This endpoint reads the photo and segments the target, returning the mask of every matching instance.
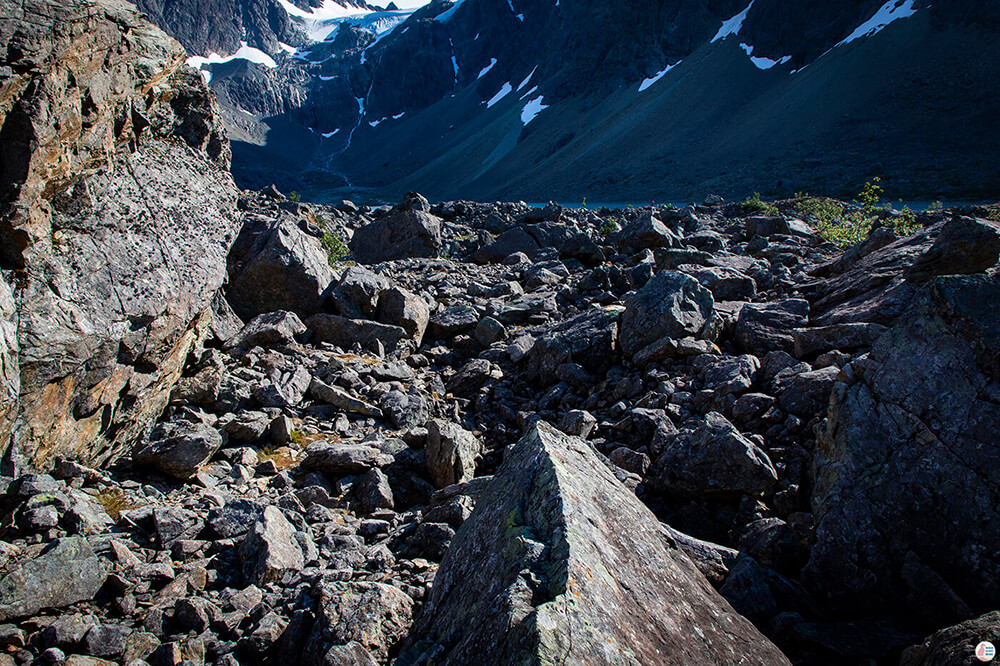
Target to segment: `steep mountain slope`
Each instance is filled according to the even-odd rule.
[[[1000,146],[995,119],[1000,111],[1000,10],[967,0],[943,4],[917,0],[854,0],[834,5],[813,0],[790,7],[775,0],[723,0],[611,3],[580,0],[532,3],[509,0],[437,0],[415,12],[375,12],[339,24],[303,19],[296,53],[275,52],[273,62],[237,59],[207,67],[229,118],[237,179],[248,185],[277,184],[330,195],[348,185],[391,196],[412,188],[442,196],[631,200],[684,198],[712,191],[738,195],[754,188],[778,194],[804,187],[830,193],[854,192],[860,182],[879,174],[896,196],[984,197],[997,194],[1000,175],[992,157]]]

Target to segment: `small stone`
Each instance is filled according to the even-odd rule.
[[[474,477],[477,459],[481,454],[483,447],[479,439],[456,424],[438,419],[433,419],[427,422],[428,434],[426,448],[428,473],[437,488],[467,481]]]
[[[559,423],[559,429],[569,435],[577,436],[585,439],[589,437],[597,423],[596,417],[584,410],[572,410],[564,414]]]

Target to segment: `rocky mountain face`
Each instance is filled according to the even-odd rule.
[[[228,0],[222,2],[203,0],[137,0],[134,4],[145,14],[147,19],[159,26],[177,39],[191,55],[207,56],[212,53],[225,56],[237,53],[242,43],[271,54],[281,52],[279,44],[298,45],[304,43],[303,36],[294,26],[288,12],[298,10],[307,13],[331,3],[347,12],[366,12],[374,9],[362,0],[347,0],[325,3],[321,0],[290,0],[284,3],[277,0]]]
[[[945,4],[914,0],[782,3],[777,0],[607,3],[586,1],[519,4],[505,0],[435,1],[413,13],[379,12],[324,24],[318,11],[295,19],[307,34],[293,54],[267,47],[274,61],[261,64],[242,59],[204,66],[225,109],[235,153],[234,174],[244,186],[262,187],[272,182],[330,200],[352,188],[395,198],[415,187],[436,197],[519,198],[526,200],[681,200],[717,193],[852,193],[871,176],[880,175],[893,195],[908,198],[982,198],[996,195],[997,174],[990,156],[999,148],[990,118],[997,117],[1000,20],[995,7],[965,0]]]
[[[29,5],[9,3],[3,7],[0,35],[7,46],[0,68],[0,143],[2,147],[2,212],[0,216],[0,260],[5,278],[0,294],[4,396],[0,435],[4,456],[19,467],[48,468],[60,457],[95,464],[120,456],[158,416],[190,353],[199,347],[212,321],[210,304],[225,276],[225,257],[236,230],[236,190],[228,171],[230,154],[217,109],[200,76],[184,65],[185,53],[176,42],[140,19],[132,6],[112,1],[54,1]]]

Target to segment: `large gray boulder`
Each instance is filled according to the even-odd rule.
[[[618,481],[585,441],[564,435],[542,421],[508,451],[504,463],[453,540],[436,575],[431,592],[397,662],[401,664],[432,663],[444,665],[482,663],[486,654],[491,663],[676,664],[788,664],[779,650],[729,607],[660,525],[655,516]]]
[[[137,465],[152,468],[166,475],[182,480],[191,478],[223,446],[223,437],[215,428],[200,424],[185,424],[179,427],[168,430],[162,438],[155,440],[140,448],[133,455],[133,462]]]
[[[505,258],[518,252],[522,252],[530,258],[535,256],[540,249],[537,241],[522,227],[514,227],[503,232],[492,242],[477,249],[474,254],[474,260],[481,264],[502,262]]]
[[[940,275],[959,275],[980,273],[996,265],[1000,256],[1000,223],[989,220],[964,217],[957,217],[946,223],[930,248],[913,262],[903,274],[910,282],[923,282]]]
[[[398,286],[394,286],[380,293],[376,311],[376,320],[382,323],[403,328],[419,348],[429,322],[430,312],[428,305],[422,298]]]
[[[795,335],[794,330],[805,326],[809,319],[809,302],[803,299],[791,298],[779,301],[760,303],[747,303],[740,311],[735,330],[737,340],[745,351],[761,356],[770,351],[783,351],[792,354],[795,350]]]
[[[544,384],[556,383],[558,366],[571,363],[575,364],[594,377],[601,378],[618,358],[618,338],[620,310],[595,309],[546,328],[537,338],[528,355],[526,372],[528,377]]]
[[[1000,417],[996,388],[1000,373],[1000,282],[996,276],[936,278],[926,285],[906,316],[880,338],[869,354],[845,367],[844,380],[835,384],[826,426],[819,432],[815,457],[815,484],[812,499],[816,523],[816,539],[803,581],[836,606],[857,608],[859,604],[875,604],[888,611],[921,615],[936,622],[961,620],[972,612],[992,609],[1000,595],[1000,532],[992,528],[1000,519],[1000,504],[997,500]]]
[[[285,311],[278,311],[259,315],[246,324],[234,337],[227,341],[226,347],[230,349],[244,348],[249,349],[255,346],[262,346],[292,343],[294,336],[306,332],[306,327],[295,313]]]
[[[388,279],[361,266],[351,266],[344,273],[340,280],[330,291],[330,298],[335,308],[337,313],[345,317],[357,319],[370,319],[374,317],[381,293],[392,287],[391,283]]]
[[[661,248],[683,248],[684,244],[680,238],[651,212],[644,212],[624,226],[622,230],[616,233],[612,239],[620,248],[630,251],[639,251],[644,249]]]
[[[293,217],[284,216],[274,220],[251,215],[246,221],[228,257],[229,285],[226,291],[227,298],[233,309],[242,319],[248,320],[260,314],[280,310],[292,311],[303,319],[323,310],[325,297],[329,287],[336,277],[320,240],[302,230]]]
[[[405,329],[397,326],[361,319],[352,319],[338,315],[324,314],[316,314],[306,320],[306,327],[314,333],[316,340],[332,344],[349,351],[356,343],[364,350],[378,354],[391,353],[401,346],[409,337]]]
[[[714,497],[732,498],[744,495],[759,495],[773,486],[777,479],[776,471],[766,452],[745,437],[718,412],[709,412],[703,422],[685,426],[677,434],[660,433],[654,447],[659,455],[653,467],[653,487],[681,497],[707,498]]]
[[[350,241],[350,248],[356,261],[362,264],[373,264],[397,259],[437,257],[442,247],[440,219],[424,211],[410,209],[388,215],[358,229]]]
[[[620,343],[623,353],[628,357],[632,357],[647,347],[665,338],[680,339],[706,333],[706,325],[711,323],[715,315],[713,294],[692,277],[676,271],[660,271],[644,287],[630,296],[625,303],[626,308],[621,321]]]
[[[0,81],[6,101],[0,108],[2,162],[0,216],[0,264],[8,276],[17,314],[9,315],[10,303],[0,304],[4,397],[0,423],[0,455],[13,446],[15,463],[46,469],[56,458],[74,458],[90,464],[102,463],[122,455],[161,412],[188,356],[207,336],[212,316],[210,304],[225,277],[225,257],[237,229],[236,190],[228,170],[229,149],[218,110],[201,77],[184,63],[185,53],[178,43],[144,21],[132,5],[112,0],[40,0],[29,5],[4,1],[0,7],[0,41],[11,48]],[[20,382],[15,401],[9,395],[18,369]]]
[[[310,444],[306,449],[306,457],[301,464],[301,468],[306,471],[317,471],[334,476],[364,473],[375,467],[386,466],[392,462],[392,457],[382,452],[377,448],[364,445],[346,444],[321,440]]]
[[[66,537],[53,542],[38,553],[23,557],[0,578],[0,622],[33,615],[44,608],[61,608],[94,597],[105,581],[107,574],[86,539],[82,537]]]
[[[396,587],[380,583],[363,581],[349,582],[336,581],[321,585],[320,590],[317,619],[312,631],[307,649],[318,654],[327,655],[327,660],[322,663],[364,664],[369,663],[365,658],[377,657],[380,663],[385,663],[396,644],[404,637],[412,621],[414,601]],[[342,649],[353,645],[355,650],[361,649],[361,657],[351,655],[346,661],[330,660],[329,655],[332,648]]]

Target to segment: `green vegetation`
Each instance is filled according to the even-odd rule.
[[[290,192],[287,198],[291,201],[296,202],[300,202],[301,200],[301,196],[298,192],[294,191]]]
[[[268,445],[258,450],[258,460],[262,462],[271,460],[278,469],[288,469],[295,466],[295,460],[290,449],[284,446],[280,447],[272,445]]]
[[[604,223],[598,230],[601,235],[605,237],[619,230],[619,226],[613,219],[607,219]]]
[[[321,242],[327,254],[328,262],[331,266],[334,266],[348,256],[350,252],[347,246],[338,235],[331,231],[327,230],[322,237]]]
[[[583,197],[582,200],[581,204],[581,208],[586,209],[586,197]]]
[[[884,191],[880,184],[881,179],[876,177],[864,184],[855,201],[858,206],[852,206],[829,198],[813,197],[799,193],[793,203],[793,210],[807,219],[820,237],[842,248],[846,248],[866,239],[873,229],[880,224],[884,224],[899,236],[908,236],[919,228],[915,214],[905,206],[901,212],[892,215],[890,206],[879,204],[880,197]],[[885,223],[881,222],[882,216],[886,216]]]
[[[920,226],[916,220],[915,213],[905,206],[891,221],[891,228],[896,235],[902,237],[908,236],[919,230]]]
[[[941,211],[944,207],[942,201],[937,200],[930,203],[927,208],[927,211]]]
[[[293,429],[290,433],[289,437],[290,441],[298,447],[300,447],[304,444],[305,438],[304,434],[301,430]]]
[[[321,244],[326,252],[329,264],[333,267],[340,263],[343,263],[346,257],[350,255],[350,250],[337,233],[330,228],[330,221],[320,216],[315,216],[311,220],[323,229],[324,233],[321,239]]]
[[[865,183],[856,200],[863,208],[866,213],[870,214],[874,212],[878,204],[880,195],[884,193],[884,189],[880,185],[881,178],[877,176]]]
[[[755,192],[752,196],[746,199],[741,203],[744,213],[751,214],[771,216],[775,216],[779,215],[779,209],[772,203],[761,200],[759,192]]]

